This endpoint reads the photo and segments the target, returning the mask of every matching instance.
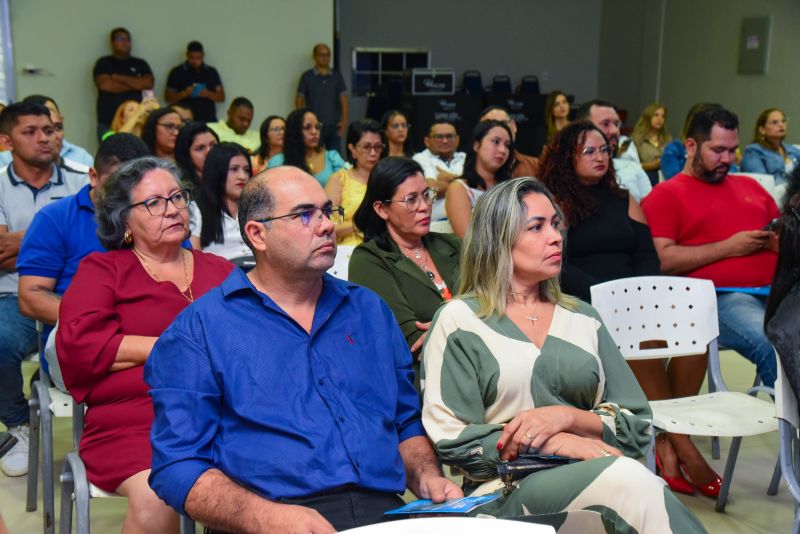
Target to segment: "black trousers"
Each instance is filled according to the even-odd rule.
[[[350,486],[308,497],[278,500],[282,504],[298,505],[311,508],[317,511],[339,531],[381,522],[385,520],[384,512],[405,505],[404,501],[396,494],[384,493]],[[218,531],[206,528],[205,533],[210,534],[227,534],[222,531]]]

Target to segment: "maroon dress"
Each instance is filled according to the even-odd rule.
[[[88,406],[79,452],[86,466],[89,481],[105,491],[114,492],[121,483],[132,475],[151,467],[150,429],[154,416],[149,390],[143,379],[143,365],[116,372],[110,371],[123,337],[129,335],[158,337],[189,303],[172,282],[156,282],[145,270],[131,249],[92,254],[83,260],[61,302],[56,347],[65,384],[75,400]],[[194,274],[191,286],[194,298],[198,298],[223,281],[235,266],[219,256],[192,250],[194,261]]]

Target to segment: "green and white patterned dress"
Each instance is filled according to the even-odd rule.
[[[482,494],[502,491],[495,467],[500,461],[496,446],[503,426],[522,410],[555,405],[569,406],[598,413],[603,424],[603,441],[623,451],[625,458],[603,457],[538,472],[523,479],[509,495],[476,509],[475,513],[551,524],[563,531],[691,533],[706,531],[693,514],[676,499],[664,482],[632,458],[641,457],[649,445],[648,427],[651,414],[646,397],[595,310],[581,301],[575,311],[556,305],[549,332],[540,351],[508,317],[478,318],[475,299],[458,299],[444,305],[437,313],[427,337],[423,353],[423,422],[442,462],[455,467],[465,474],[465,491]]]

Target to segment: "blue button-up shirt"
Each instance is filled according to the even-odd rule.
[[[151,386],[155,415],[151,436],[153,452],[150,485],[161,498],[182,513],[185,499],[201,473],[216,467],[239,484],[264,497],[274,499],[306,496],[350,484],[377,491],[399,493],[405,490],[404,465],[398,449],[399,442],[423,434],[408,347],[389,307],[371,290],[325,275],[310,334],[266,295],[256,290],[244,273],[238,268],[221,284],[183,311],[159,338],[145,366],[145,381]]]

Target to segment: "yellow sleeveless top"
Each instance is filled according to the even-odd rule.
[[[345,209],[344,222],[352,224],[353,216],[360,205],[366,193],[366,184],[362,183],[350,175],[349,169],[342,168],[338,173],[338,178],[341,184],[341,196],[342,200],[341,204]],[[363,240],[363,236],[359,233],[352,233],[336,242],[340,244],[351,245],[359,245]]]

